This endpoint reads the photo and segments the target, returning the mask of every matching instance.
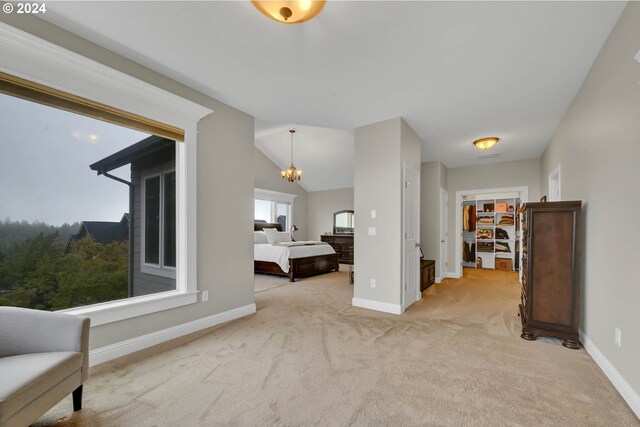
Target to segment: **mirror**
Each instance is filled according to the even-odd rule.
[[[354,234],[354,210],[342,210],[334,213],[333,230],[333,234]]]

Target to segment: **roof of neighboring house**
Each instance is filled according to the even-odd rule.
[[[80,226],[78,233],[71,235],[65,249],[68,250],[70,245],[73,241],[77,241],[87,236],[91,237],[98,243],[105,244],[109,244],[113,242],[122,242],[128,240],[129,234],[129,218],[128,214],[124,214],[120,222],[96,221],[83,221]]]
[[[174,140],[156,136],[151,136],[140,141],[90,165],[90,168],[100,174],[113,170],[147,156],[151,154],[164,149],[175,144]]]

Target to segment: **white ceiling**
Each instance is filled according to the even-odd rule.
[[[422,161],[441,160],[447,167],[453,167],[539,157],[574,96],[626,2],[362,2],[330,1],[318,17],[304,24],[284,25],[268,20],[248,2],[50,2],[43,18],[246,112],[274,128],[287,129],[288,123],[329,129],[329,137],[308,138],[306,147],[296,151],[308,188],[332,188],[335,175],[329,164],[336,159],[333,151],[345,135],[331,129],[353,132],[356,127],[402,115],[423,140]],[[276,137],[264,135],[257,138],[257,145],[282,168],[288,166],[288,151]],[[489,153],[499,153],[501,157],[481,160],[471,142],[483,136],[498,136],[503,140]],[[303,166],[304,157],[314,161]]]
[[[293,159],[297,169],[303,170],[303,177],[299,184],[307,191],[317,191],[353,187],[354,183],[354,136],[349,132],[341,130],[291,124],[284,125],[256,122],[256,147],[264,153],[276,164],[283,169],[287,169],[291,162],[291,142],[290,129],[296,129],[293,145],[294,155]]]

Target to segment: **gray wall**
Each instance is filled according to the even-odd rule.
[[[441,211],[441,202],[440,191],[442,187],[446,190],[447,184],[446,179],[447,169],[439,160],[430,162],[422,163],[421,168],[421,239],[422,249],[426,259],[431,259],[436,260],[436,277],[441,277],[440,264],[440,233]]]
[[[354,210],[354,188],[339,189],[311,192],[307,193],[307,206],[308,216],[307,225],[308,229],[307,238],[310,240],[319,240],[321,235],[327,232],[332,232],[333,228],[333,216],[334,212],[342,210]]]
[[[397,118],[357,128],[355,132],[354,208],[355,212],[354,266],[355,272],[354,297],[364,299],[400,305],[401,271],[401,241],[400,237],[401,213],[401,181],[402,177],[401,160],[401,119]],[[368,236],[368,229],[371,225],[377,228],[377,236]],[[370,287],[370,279],[376,279],[377,284],[375,289]],[[370,214],[371,210],[376,210],[377,219],[371,219]]]
[[[355,132],[355,163],[354,186],[355,233],[357,237],[355,241],[354,266],[355,274],[354,297],[369,300],[392,304],[401,304],[402,248],[402,164],[405,160],[419,171],[420,167],[420,140],[410,127],[400,117],[358,128]],[[375,236],[368,236],[368,229],[374,225],[378,231]],[[370,279],[376,279],[376,288],[370,288]],[[371,218],[371,210],[376,210],[376,219]]]
[[[499,163],[487,165],[456,168],[449,168],[447,172],[447,187],[449,199],[448,218],[448,269],[451,273],[455,271],[455,257],[456,249],[455,245],[456,197],[456,191],[528,186],[529,201],[537,201],[540,197],[540,159],[527,160]]]
[[[638,307],[640,296],[636,263],[640,257],[640,229],[637,218],[640,211],[638,188],[640,176],[640,65],[633,58],[640,48],[640,3],[630,1],[604,45],[579,91],[558,127],[542,158],[540,182],[544,194],[548,191],[548,175],[557,165],[561,165],[561,193],[563,200],[583,200],[584,244],[582,254],[582,287],[581,326],[586,334],[636,391],[640,394],[640,311]],[[617,326],[622,330],[622,348],[614,345],[614,330]]]
[[[256,148],[254,161],[255,187],[262,189],[292,194],[298,195],[294,200],[293,214],[293,223],[299,227],[299,231],[295,233],[296,240],[307,240],[308,233],[307,220],[307,191],[302,188],[298,183],[292,183],[282,179],[280,173],[281,169],[262,152]]]
[[[109,51],[37,18],[30,16],[0,14],[0,19],[4,22],[161,88],[213,109],[215,113],[201,120],[198,126],[197,180],[198,184],[198,289],[209,290],[209,301],[177,308],[92,328],[90,347],[93,349],[164,329],[238,307],[253,303],[253,256],[252,235],[254,178],[251,173],[238,174],[238,168],[254,163],[254,118],[248,115]]]

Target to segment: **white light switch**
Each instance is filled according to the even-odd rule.
[[[374,236],[375,234],[376,236],[376,227],[368,227],[368,235]]]
[[[371,210],[371,218],[374,219],[375,219],[377,214],[376,211],[377,210]]]
[[[370,279],[370,287],[372,288],[376,288],[376,279]]]
[[[208,301],[208,295],[209,297],[208,290],[207,292],[206,290],[202,292],[202,302],[204,302]]]

